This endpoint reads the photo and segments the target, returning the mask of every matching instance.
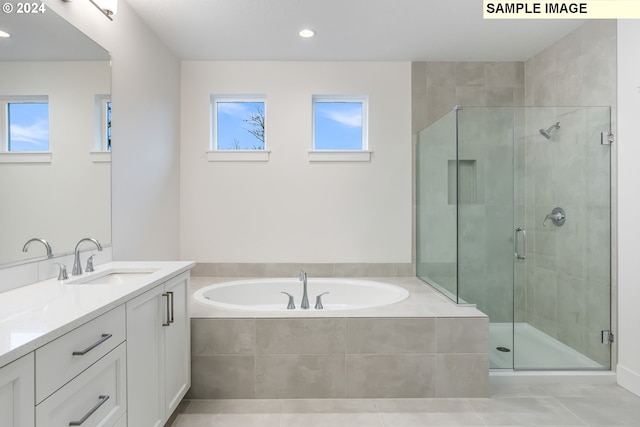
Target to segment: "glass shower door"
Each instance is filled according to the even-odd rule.
[[[575,370],[610,369],[610,345],[602,342],[602,331],[610,330],[610,241],[611,237],[610,192],[610,145],[603,144],[602,132],[608,133],[610,129],[610,109],[606,107],[528,107],[515,114],[515,173],[514,178],[515,226],[527,229],[526,248],[518,249],[526,253],[526,260],[514,258],[514,369],[531,370]]]

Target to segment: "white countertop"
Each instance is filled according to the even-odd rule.
[[[196,263],[181,261],[146,261],[144,262],[110,262],[96,267],[95,272],[86,273],[81,276],[70,276],[69,280],[59,281],[54,278],[0,293],[0,367],[5,365],[98,316],[155,287],[168,279],[191,269]],[[139,280],[126,284],[99,285],[95,284],[69,284],[83,277],[98,276],[108,270],[131,269],[154,269],[158,270],[141,276]]]

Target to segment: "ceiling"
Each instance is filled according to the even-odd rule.
[[[526,60],[582,24],[583,20],[484,20],[482,16],[482,0],[126,0],[140,16],[178,57],[185,60],[280,60],[303,61],[520,61]],[[313,28],[317,33],[313,39],[301,39],[297,33],[304,28]]]
[[[4,13],[0,14],[0,29],[12,35],[8,38],[0,38],[0,61],[44,61],[109,60],[109,54],[101,47],[83,33],[52,11],[47,10],[47,13],[30,14]]]

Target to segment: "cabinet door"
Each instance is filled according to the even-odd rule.
[[[8,427],[33,427],[35,423],[35,406],[34,397],[35,393],[34,384],[34,357],[33,353],[29,353],[21,358],[1,368],[0,369],[0,425]]]
[[[166,414],[167,418],[173,413],[190,386],[190,321],[188,307],[189,273],[185,273],[172,279],[165,284],[165,293],[170,294],[172,313],[170,326],[163,328],[166,335],[166,359],[165,363],[166,381]]]
[[[166,316],[164,290],[164,285],[160,285],[126,303],[127,315],[127,366],[128,426],[151,427],[162,426],[165,418],[164,370],[165,362],[165,337],[162,325]]]

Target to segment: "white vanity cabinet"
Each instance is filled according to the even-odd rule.
[[[150,427],[163,425],[186,393],[190,385],[190,327],[188,311],[188,302],[189,272],[179,275],[133,299],[126,303],[127,321],[127,363],[128,425]]]
[[[126,376],[125,309],[122,305],[82,325],[41,347],[35,350],[36,427],[77,425],[88,426],[113,426],[126,413]]]
[[[78,425],[84,427],[162,427],[185,395],[190,385],[190,321],[188,311],[189,271],[195,263],[179,261],[138,262],[108,262],[91,273],[64,281],[53,278],[0,293],[0,313],[7,315],[0,322],[0,427],[53,427]]]
[[[34,354],[30,353],[0,368],[0,425],[3,427],[32,427],[35,425],[34,412]]]

